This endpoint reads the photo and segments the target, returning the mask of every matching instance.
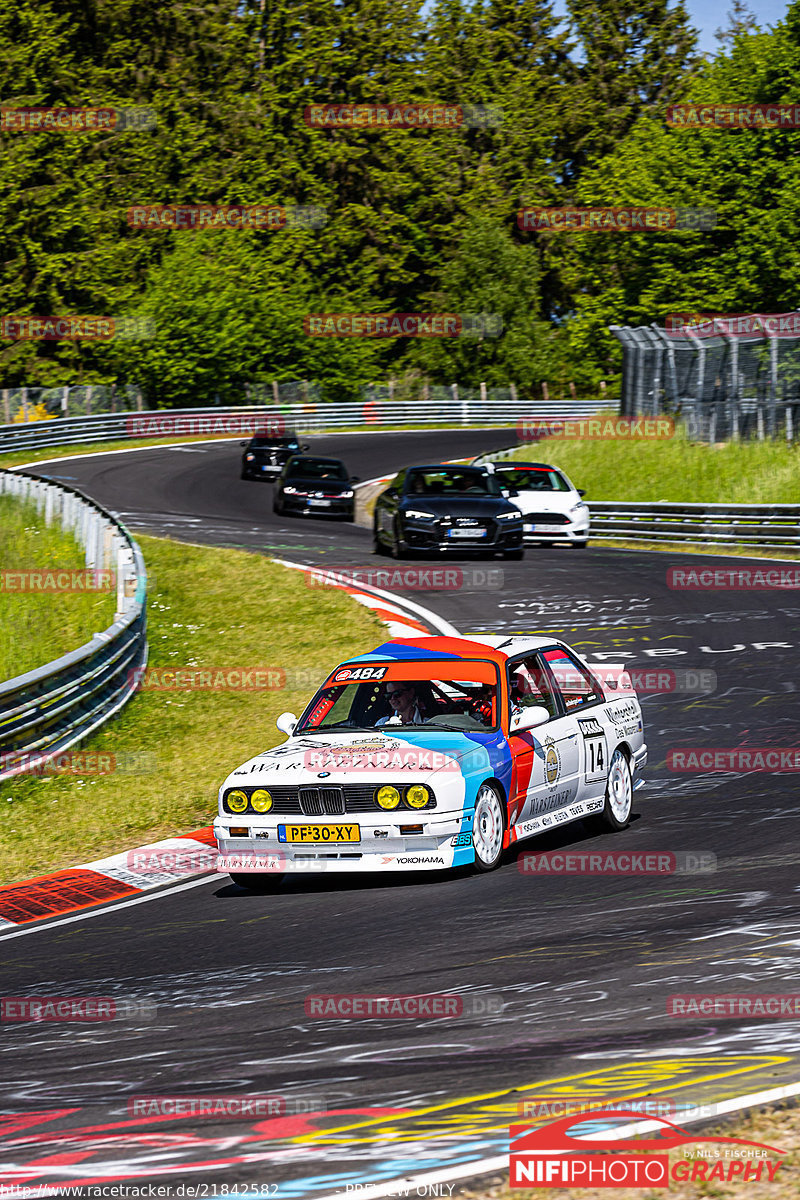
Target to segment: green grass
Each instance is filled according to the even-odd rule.
[[[573,440],[550,438],[520,446],[513,457],[526,461],[544,461],[564,469],[576,487],[585,489],[587,501],[657,501],[717,503],[800,503],[800,447],[779,441],[748,441],[712,445],[690,442],[680,430],[671,440],[631,442],[604,440]]]
[[[108,591],[82,592],[38,592],[5,590],[11,579],[0,582],[0,680],[6,680],[41,666],[83,645],[114,622],[115,594]],[[0,571],[10,572],[52,569],[85,570],[85,553],[72,533],[62,531],[59,523],[46,525],[35,504],[0,495]]]
[[[148,598],[150,668],[274,668],[306,675],[299,685],[271,691],[142,691],[81,749],[112,755],[140,755],[143,773],[13,780],[0,783],[0,883],[28,877],[208,825],[216,814],[216,793],[224,777],[243,760],[283,740],[275,728],[276,717],[286,709],[299,713],[331,667],[352,654],[365,652],[385,639],[385,628],[367,610],[336,589],[308,588],[305,575],[244,551],[199,547],[144,536],[139,541],[156,588]]]

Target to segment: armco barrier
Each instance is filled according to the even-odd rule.
[[[553,419],[594,415],[600,406],[599,401],[536,402],[483,400],[466,397],[443,402],[403,401],[301,404],[275,406],[215,407],[150,411],[58,418],[46,421],[0,425],[0,453],[45,447],[159,436],[160,422],[173,440],[199,433],[210,437],[220,435],[247,437],[247,421],[270,426],[278,422],[288,430],[309,433],[361,427],[376,430],[385,427],[408,425],[424,426],[451,425],[514,425],[519,421],[540,418]]]
[[[58,520],[64,530],[72,530],[85,550],[85,567],[90,570],[110,570],[116,573],[116,609],[114,622],[85,645],[35,670],[0,684],[0,780],[19,775],[81,741],[117,712],[135,692],[134,673],[146,664],[146,573],[142,553],[123,526],[104,509],[74,488],[45,481],[29,473],[0,471],[0,493],[36,503],[46,523]]]
[[[648,504],[640,502],[589,502],[591,523],[591,537],[604,539],[723,545],[741,545],[768,548],[800,548],[800,505],[716,504],[659,502]]]

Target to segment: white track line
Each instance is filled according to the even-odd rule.
[[[473,1178],[499,1171],[507,1172],[509,1164],[509,1154],[500,1155],[434,1171],[399,1178],[360,1188],[357,1194],[358,1200],[379,1200],[383,1197],[396,1196],[401,1189],[405,1196],[418,1189],[427,1189],[432,1185]],[[746,1109],[774,1103],[800,1095],[800,1081],[785,1086],[738,1097],[727,1101],[713,1102],[716,1110],[714,1117],[726,1115]],[[591,1138],[619,1140],[662,1128],[659,1122],[646,1120],[604,1131],[585,1139],[585,1148],[590,1148]],[[675,1124],[685,1125],[711,1119],[706,1109],[699,1108],[675,1115]],[[342,1191],[319,1195],[315,1200],[338,1200]],[[587,1122],[592,1114],[584,1114]],[[584,1147],[576,1147],[576,1153]]]

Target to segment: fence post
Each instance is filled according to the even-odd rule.
[[[758,441],[765,441],[764,419],[763,406],[759,402],[757,410],[757,431]]]
[[[778,340],[776,336],[768,335],[770,348],[770,376],[769,399],[769,434],[771,438],[775,436],[776,430],[776,409],[778,385]]]
[[[23,421],[28,422],[28,409],[27,405],[28,393],[27,385],[22,388],[22,401]]]
[[[93,385],[89,384],[87,388],[85,403],[85,409],[86,415],[91,415],[92,409]]]
[[[5,421],[6,425],[11,423],[9,399],[9,392],[8,388],[3,388],[2,392]]]
[[[542,387],[543,397],[544,401],[549,403],[550,398],[549,393],[548,385],[546,381],[542,381],[541,385]]]
[[[481,405],[484,406],[487,404],[487,389],[485,381],[480,381],[480,397]]]
[[[69,410],[69,386],[65,384],[63,391],[61,404],[63,416],[68,416]]]
[[[516,405],[518,401],[517,389],[515,383],[509,383],[509,390],[511,402]]]
[[[280,401],[279,392],[279,385],[277,380],[273,378],[272,385],[273,405],[278,406]]]

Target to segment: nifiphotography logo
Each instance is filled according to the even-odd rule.
[[[643,1123],[641,1113],[618,1108],[568,1116],[543,1126],[515,1125],[510,1127],[509,1186],[520,1188],[558,1188],[593,1187],[669,1188],[673,1182],[712,1184],[718,1182],[773,1183],[781,1164],[771,1156],[785,1156],[785,1151],[757,1142],[714,1135],[694,1135],[660,1116],[647,1121],[645,1136],[614,1138],[608,1127],[621,1124],[627,1129]],[[675,1161],[670,1162],[670,1151],[675,1152]]]

